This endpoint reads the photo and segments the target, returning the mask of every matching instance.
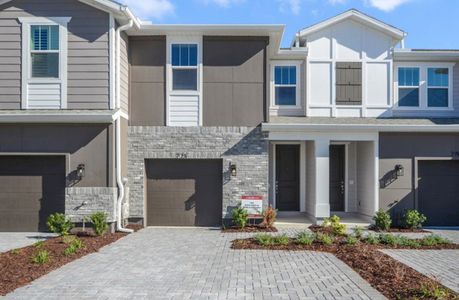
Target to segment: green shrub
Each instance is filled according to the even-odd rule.
[[[42,248],[44,246],[45,242],[43,241],[38,241],[32,245],[34,246],[32,247],[38,248]]]
[[[76,237],[72,235],[67,235],[69,236],[64,236],[62,240],[63,243],[67,244],[71,244],[76,238]]]
[[[399,239],[397,236],[390,234],[384,234],[380,235],[379,239],[382,244],[391,245],[389,246],[394,246],[398,244],[399,244]]]
[[[333,234],[338,235],[346,235],[346,225],[344,224],[336,223],[332,223],[332,226]]]
[[[350,245],[354,245],[358,243],[359,240],[356,237],[352,236],[348,236],[346,239],[346,244]]]
[[[428,284],[423,284],[420,289],[419,292],[420,299],[439,299],[437,300],[444,299],[454,299],[446,289],[442,288],[439,284],[435,283],[430,283]]]
[[[96,212],[90,216],[90,219],[94,227],[94,230],[97,236],[100,236],[106,233],[107,229],[108,231],[107,217],[106,213],[102,212]]]
[[[288,245],[290,241],[290,238],[285,234],[281,234],[283,235],[277,235],[273,237],[273,244],[276,245]]]
[[[248,222],[248,211],[240,206],[239,206],[233,210],[232,213],[232,221],[234,225],[240,228],[245,228]]]
[[[410,247],[414,248],[418,248],[421,246],[420,242],[414,239],[411,239],[404,236],[397,236],[396,244],[402,246]]]
[[[333,237],[327,234],[318,232],[320,233],[317,233],[316,238],[318,241],[325,245],[331,245],[334,241]]]
[[[382,211],[378,211],[373,218],[373,219],[375,222],[375,227],[380,230],[387,231],[389,230],[392,222],[390,215],[386,212]]]
[[[364,232],[364,228],[359,226],[353,228],[353,232],[354,236],[358,239],[362,239],[363,237]]]
[[[366,238],[365,237],[365,242],[369,244],[374,245],[379,244],[380,241],[378,236],[374,234],[368,234]]]
[[[261,234],[256,234],[254,238],[255,238],[255,240],[259,245],[266,246],[273,245],[273,236],[270,234],[263,233]]]
[[[422,225],[427,219],[425,216],[416,210],[407,210],[405,214],[404,215],[404,223],[407,228],[413,229],[417,229],[422,227]]]
[[[84,247],[84,243],[79,239],[78,238],[74,238],[69,244],[69,246],[64,250],[64,254],[67,255],[71,255],[75,254],[78,250]]]
[[[451,241],[442,237],[441,236],[432,234],[423,238],[420,242],[423,246],[433,246],[440,245],[451,244]]]
[[[70,219],[65,216],[65,214],[60,213],[57,213],[50,215],[47,220],[47,225],[49,230],[54,233],[61,235],[68,235],[70,231],[73,227],[73,223],[70,220]]]
[[[32,262],[38,264],[44,264],[48,262],[49,262],[50,258],[49,252],[45,250],[42,250],[40,251],[32,257]]]
[[[316,239],[315,234],[307,232],[302,232],[298,234],[295,240],[295,241],[297,244],[306,245],[311,245],[315,240]]]

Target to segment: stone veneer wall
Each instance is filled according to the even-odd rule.
[[[129,152],[128,173],[130,193],[130,200],[129,209],[131,218],[144,218],[146,198],[145,181],[145,159],[152,159],[188,159],[222,159],[223,167],[223,205],[222,218],[229,217],[232,208],[238,205],[242,195],[262,195],[266,206],[268,205],[268,143],[265,136],[260,127],[167,127],[133,126],[129,129]],[[229,173],[229,163],[237,164],[237,177],[231,177]]]
[[[66,189],[65,214],[74,222],[82,222],[83,217],[87,217],[96,212],[106,212],[108,222],[116,222],[116,211],[117,191],[117,187],[71,187]],[[86,201],[87,205],[81,205]]]

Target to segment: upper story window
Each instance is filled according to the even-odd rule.
[[[428,107],[448,107],[449,91],[449,68],[428,68]]]
[[[433,63],[421,62],[407,62],[402,65],[397,66],[395,76],[396,87],[395,96],[396,107],[400,109],[437,110],[453,109],[452,100],[452,68],[455,63],[447,63],[437,62]]]
[[[275,90],[275,99],[274,104],[277,106],[285,106],[283,105],[295,106],[297,97],[297,70],[296,66],[274,66],[274,72],[275,80],[274,78]]]
[[[22,66],[21,107],[24,109],[67,109],[67,71],[68,33],[67,26],[71,19],[70,17],[19,17],[18,19],[22,26]]]
[[[31,50],[31,78],[59,78],[59,25],[31,25]]]
[[[362,105],[362,62],[336,62],[336,105]]]
[[[198,91],[198,44],[172,44],[172,53],[171,57],[172,65],[172,89],[175,91],[180,91],[184,90],[193,91]]]
[[[398,95],[399,93],[398,107],[419,107],[420,85],[420,72],[419,68],[409,67],[402,67],[398,69],[398,82],[399,88]]]

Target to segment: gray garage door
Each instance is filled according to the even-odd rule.
[[[0,156],[0,231],[29,232],[42,231],[46,231],[46,218],[51,214],[55,212],[64,212],[65,198],[65,157],[33,157],[11,156]]]
[[[147,226],[213,226],[221,224],[222,212],[222,160],[148,160],[146,163],[147,185]]]
[[[431,226],[459,226],[459,161],[421,161],[419,163],[418,202],[419,210],[426,215],[428,220],[426,225]]]

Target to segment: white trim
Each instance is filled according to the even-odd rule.
[[[195,126],[202,126],[203,124],[203,50],[202,51],[203,43],[203,35],[167,35],[166,40],[167,48],[166,53],[167,57],[166,62],[166,126],[171,126],[169,112],[170,114],[170,96],[198,96],[198,124]],[[196,44],[197,46],[198,57],[197,74],[197,91],[174,91],[172,88],[172,44]]]
[[[351,19],[364,24],[378,30],[386,33],[393,37],[399,41],[403,39],[406,34],[401,30],[376,19],[360,12],[359,10],[352,9],[343,13],[331,18],[309,27],[300,31],[299,34],[302,37],[318,31],[347,19]]]
[[[18,17],[18,21],[22,24],[22,72],[21,76],[22,80],[21,85],[21,109],[28,109],[28,83],[59,83],[61,91],[60,109],[67,109],[67,97],[68,57],[68,32],[67,28],[68,24],[72,18],[70,17]],[[30,75],[31,64],[30,59],[30,27],[33,25],[59,25],[59,78],[54,78],[32,79]],[[51,107],[48,109],[55,109],[55,107]],[[43,110],[46,107],[42,107]]]
[[[54,112],[42,112],[38,110],[23,110],[22,113],[18,113],[0,114],[0,123],[16,124],[21,123],[111,123],[122,113],[110,110],[95,113],[76,111],[68,111],[72,113],[62,113],[62,111],[57,110]]]
[[[279,115],[288,114],[288,112],[295,111],[301,113],[303,109],[302,104],[302,85],[301,70],[303,61],[299,60],[271,60],[270,65],[270,107],[269,107],[271,115]],[[296,88],[296,96],[295,105],[275,105],[275,90],[276,86],[275,81],[275,68],[281,66],[294,66],[296,69],[296,85],[290,85]]]
[[[454,70],[453,69],[456,63],[444,62],[394,62],[394,110],[399,111],[450,111],[454,110],[454,103],[453,98],[454,94],[453,85],[454,81],[453,74]],[[449,73],[448,100],[448,107],[428,107],[428,69],[430,68],[447,68]],[[398,105],[399,97],[398,72],[400,68],[418,68],[419,70],[419,106],[415,107],[406,107]]]
[[[114,18],[112,14],[110,14],[109,19],[109,59],[110,63],[109,74],[110,98],[109,96],[110,102],[110,109],[114,109],[115,107],[116,84],[116,69],[115,71],[116,60],[115,37],[116,39],[115,28],[115,22]]]

